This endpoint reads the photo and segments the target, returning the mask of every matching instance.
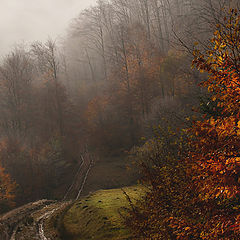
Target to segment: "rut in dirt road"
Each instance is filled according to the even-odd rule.
[[[0,219],[0,240],[55,240],[60,239],[58,235],[54,229],[46,231],[45,222],[46,222],[54,216],[52,215],[58,214],[62,211],[74,201],[78,200],[83,190],[87,180],[88,175],[93,165],[94,161],[94,156],[88,153],[81,156],[81,161],[78,168],[77,172],[74,177],[73,182],[67,190],[64,196],[62,201],[40,200],[39,201],[27,204],[19,208],[13,210],[3,215]]]

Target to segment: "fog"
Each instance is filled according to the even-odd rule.
[[[176,239],[180,237],[184,239],[240,239],[239,191],[240,175],[239,161],[240,145],[240,90],[240,11],[239,0],[0,0],[0,203],[0,240],[43,239],[65,240],[70,239]]]
[[[50,36],[54,38],[62,36],[72,18],[79,14],[79,11],[95,3],[97,0],[0,0],[0,27],[1,31],[0,46],[0,55],[6,54],[15,43],[24,42],[28,42],[38,40],[43,41]]]

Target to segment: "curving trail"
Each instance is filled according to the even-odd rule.
[[[81,194],[86,183],[87,178],[90,171],[93,166],[95,158],[95,156],[87,152],[86,153],[81,155],[82,162],[81,160],[81,162],[78,170],[75,176],[71,185],[68,189],[63,199],[64,200],[78,200]]]
[[[27,204],[23,206],[13,210],[5,214],[1,217],[0,218],[0,226],[4,230],[0,232],[0,239],[3,240],[13,240],[18,239],[17,236],[19,228],[26,225],[26,226],[31,224],[29,223],[33,221],[31,214],[48,205],[52,204],[54,201],[45,200],[41,200],[39,201]]]
[[[73,181],[69,188],[68,188],[66,193],[65,194],[63,198],[63,201],[66,200],[66,199],[69,195],[73,188],[76,182],[77,181],[80,174],[83,166],[85,162],[85,160],[83,156],[84,155],[81,155],[81,159],[82,161],[80,162],[78,170],[75,176],[74,177]]]
[[[70,186],[67,190],[62,200],[62,201],[39,200],[39,201],[27,204],[19,208],[13,210],[7,213],[0,217],[0,240],[55,240],[59,239],[54,231],[47,229],[45,225],[53,216],[58,214],[75,201],[78,200],[82,192],[87,181],[87,178],[92,167],[94,163],[94,156],[87,152],[81,156],[81,161],[77,171]]]
[[[64,210],[64,208],[68,206],[72,202],[60,202],[56,204],[55,204],[52,206],[47,206],[43,209],[41,210],[42,214],[36,220],[37,229],[39,238],[41,240],[49,240],[52,238],[47,238],[45,235],[44,229],[44,225],[45,221],[46,221],[52,217],[55,212],[59,211]]]

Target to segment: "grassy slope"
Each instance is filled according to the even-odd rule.
[[[113,189],[109,190],[100,190],[94,193],[87,197],[83,198],[77,202],[68,210],[63,219],[63,226],[65,233],[63,239],[80,240],[92,239],[107,240],[113,239],[117,240],[122,239],[130,239],[131,235],[129,231],[124,227],[122,223],[122,219],[119,213],[122,207],[129,207],[128,202],[121,189]],[[139,186],[125,187],[124,189],[131,198],[132,199],[136,199],[140,197],[141,193],[143,193],[142,187]]]

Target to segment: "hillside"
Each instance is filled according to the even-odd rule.
[[[101,240],[116,239],[131,239],[131,235],[130,231],[123,226],[123,219],[119,214],[124,211],[124,207],[129,207],[128,202],[122,190],[123,189],[111,189],[109,190],[100,190],[86,197],[85,197],[74,203],[72,207],[65,213],[61,227],[62,231],[62,239],[76,240],[97,239]],[[133,200],[139,198],[143,192],[142,187],[138,186],[125,187],[124,190]]]

